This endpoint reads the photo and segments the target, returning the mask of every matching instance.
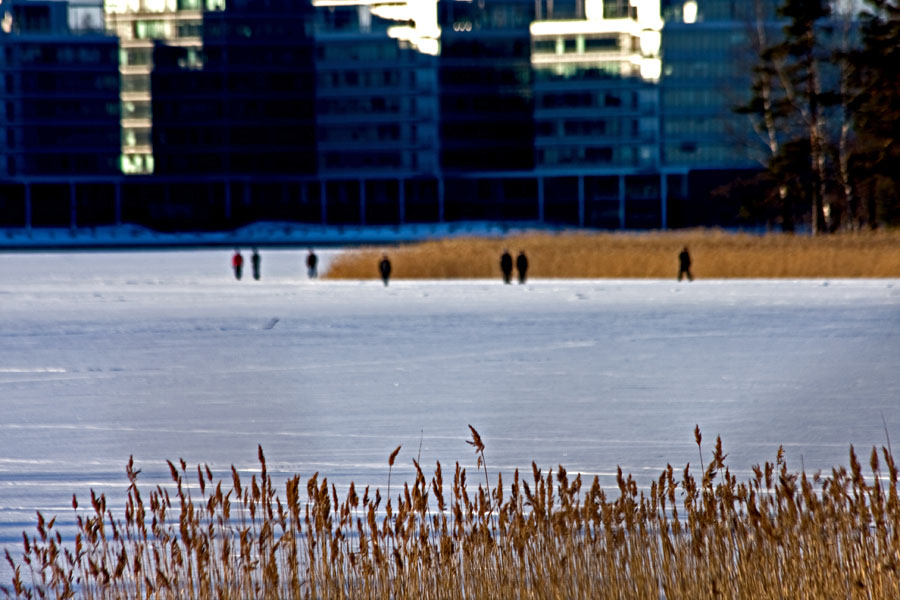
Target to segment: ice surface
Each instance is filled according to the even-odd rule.
[[[867,451],[886,442],[882,415],[895,442],[900,445],[900,280],[764,280],[675,282],[654,280],[541,280],[506,287],[498,280],[394,281],[386,288],[377,279],[347,282],[310,281],[305,278],[305,250],[262,250],[262,281],[234,281],[229,268],[231,249],[209,251],[44,253],[0,254],[0,545],[19,552],[23,528],[33,532],[36,510],[55,515],[71,531],[73,492],[85,503],[91,489],[108,494],[111,508],[121,507],[126,481],[123,468],[132,454],[146,486],[169,481],[165,459],[208,464],[219,477],[233,464],[246,473],[257,469],[257,443],[262,445],[274,476],[322,474],[342,490],[347,484],[386,486],[388,454],[402,443],[391,486],[412,474],[412,463],[475,466],[467,425],[472,424],[485,440],[488,471],[564,466],[571,472],[600,475],[603,486],[614,487],[617,464],[647,485],[665,466],[699,462],[692,429],[699,423],[707,455],[720,434],[733,471],[745,478],[753,464],[772,459],[783,443],[790,468],[812,471],[846,463],[850,443]],[[0,571],[0,582],[8,582],[8,569]]]

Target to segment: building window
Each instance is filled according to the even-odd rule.
[[[619,49],[619,41],[618,36],[614,37],[589,37],[584,40],[585,46],[585,52],[596,52],[613,51]]]
[[[539,54],[556,54],[556,40],[551,40],[545,39],[543,40],[534,40],[534,53]]]

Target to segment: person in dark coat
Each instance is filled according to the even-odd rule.
[[[685,246],[680,253],[678,258],[679,260],[679,270],[677,280],[681,281],[683,276],[687,277],[688,281],[692,281],[693,277],[690,270],[691,262],[691,258],[687,247]]]
[[[261,275],[260,269],[261,263],[261,259],[259,254],[256,248],[253,248],[252,251],[251,262],[254,280],[259,280]]]
[[[234,254],[232,258],[232,266],[234,271],[235,279],[240,280],[242,276],[242,270],[244,261],[239,249],[236,249]]]
[[[380,274],[385,286],[389,285],[388,284],[391,272],[391,264],[387,256],[385,254],[379,264],[379,270]]]
[[[308,271],[308,277],[311,279],[317,277],[317,255],[310,248],[306,260],[306,264]]]
[[[506,248],[501,256],[500,263],[500,267],[503,275],[503,279],[505,284],[511,284],[511,276],[513,268],[513,259]]]
[[[526,275],[528,267],[528,261],[525,255],[524,251],[520,251],[517,257],[516,262],[516,267],[518,274],[518,280],[519,284],[524,284],[526,281]]]

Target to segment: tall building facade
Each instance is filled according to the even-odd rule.
[[[440,98],[440,153],[442,170],[449,172],[478,171],[528,171],[534,168],[534,132],[530,26],[535,14],[535,2],[531,0],[494,0],[482,2],[470,2],[463,0],[440,0],[438,4],[439,23],[441,28],[441,47],[438,65],[438,87]]]
[[[673,204],[673,224],[719,224],[736,215],[739,207],[715,193],[716,189],[741,175],[761,169],[767,159],[765,146],[749,117],[735,112],[734,108],[745,103],[750,99],[752,70],[759,58],[760,36],[777,36],[781,26],[776,14],[778,0],[755,0],[744,2],[725,0],[681,0],[664,2],[663,13],[666,19],[662,34],[662,75],[660,81],[661,167],[679,182],[674,187],[679,197]]]
[[[118,89],[119,85],[116,40],[100,31],[71,31],[68,24],[68,7],[66,2],[13,0],[0,4],[0,142],[0,176],[13,177],[32,175],[62,176],[112,174],[117,172],[118,139],[119,131]]]
[[[438,168],[437,145],[437,89],[435,57],[417,50],[410,43],[395,39],[388,34],[393,22],[374,15],[369,5],[319,9],[316,18],[316,132],[319,173],[325,176],[392,173],[433,175]]]
[[[121,83],[120,90],[122,135],[120,164],[122,172],[128,174],[153,174],[155,166],[152,136],[152,93],[150,80],[153,69],[154,46],[157,41],[184,48],[183,65],[195,68],[201,64],[203,11],[224,10],[226,0],[103,0],[106,25],[111,34],[119,37]]]
[[[665,164],[690,168],[750,168],[759,166],[763,157],[759,138],[747,116],[736,114],[734,108],[747,102],[750,96],[752,70],[759,57],[759,35],[768,35],[770,43],[777,36],[781,25],[776,16],[777,0],[754,0],[750,2],[734,2],[723,0],[701,0],[697,2],[689,1],[670,5],[662,41],[664,65],[661,82],[661,95],[663,139],[662,156]]]
[[[579,170],[587,168],[630,169],[654,169],[658,167],[658,97],[660,20],[657,5],[623,7],[617,4],[588,2],[588,18],[576,20],[557,20],[535,21],[531,26],[536,131],[535,162],[539,169]]]
[[[191,227],[225,228],[259,220],[286,220],[341,225],[466,220],[530,221],[607,228],[651,228],[709,223],[729,224],[725,215],[735,207],[712,205],[710,190],[737,172],[757,167],[758,140],[747,117],[735,114],[732,107],[746,100],[754,54],[750,35],[760,21],[777,31],[773,0],[481,0],[215,0],[105,0],[107,27],[121,36],[121,155],[124,178],[110,182],[117,218],[157,223],[189,222]]]
[[[158,174],[277,175],[314,174],[317,170],[315,148],[315,67],[310,4],[304,0],[270,0],[264,3],[250,0],[232,0],[224,10],[203,12],[201,50],[197,64],[193,61],[189,48],[157,41],[154,53],[156,64],[151,77],[154,157]]]

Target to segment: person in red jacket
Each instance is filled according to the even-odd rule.
[[[244,261],[239,249],[236,249],[234,254],[232,258],[232,265],[236,279],[240,280],[242,276],[243,263]]]

